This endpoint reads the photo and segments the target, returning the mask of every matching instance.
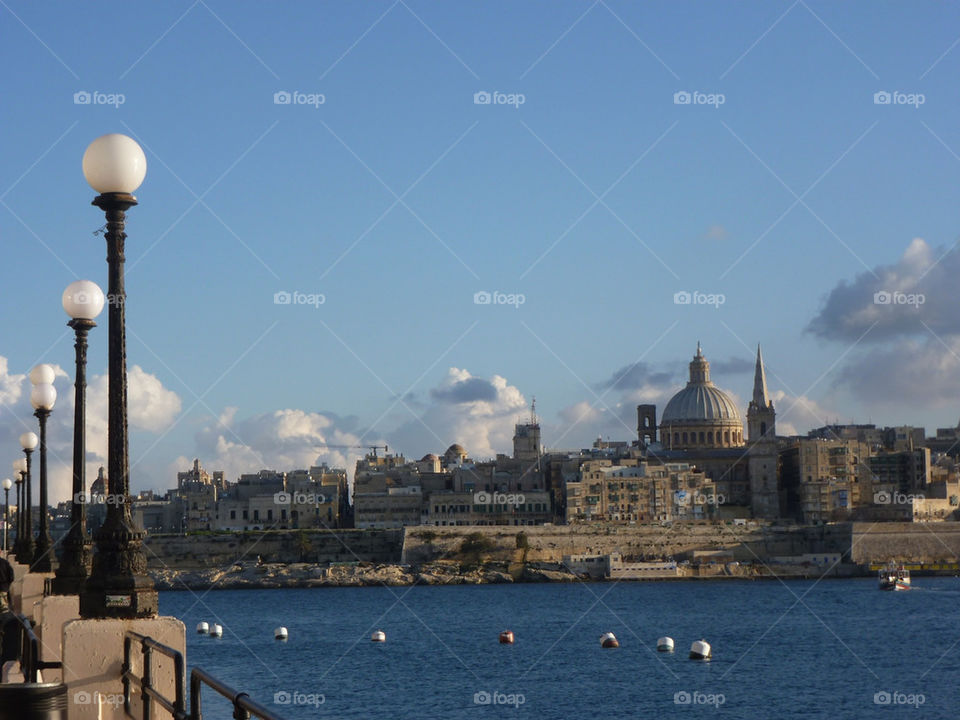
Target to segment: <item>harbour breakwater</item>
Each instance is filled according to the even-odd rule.
[[[670,526],[575,526],[411,527],[393,530],[282,531],[149,537],[146,543],[149,569],[160,589],[188,588],[301,587],[575,581],[581,578],[563,562],[569,556],[620,554],[623,558],[638,562],[673,560],[680,564],[676,578],[739,577],[820,577],[827,569],[809,559],[828,557],[829,575],[844,576],[872,573],[875,566],[894,560],[910,563],[929,572],[955,574],[960,553],[960,523],[839,523],[815,527],[760,524],[677,523]]]

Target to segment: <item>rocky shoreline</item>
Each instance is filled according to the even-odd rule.
[[[326,566],[313,563],[269,563],[257,565],[239,563],[227,568],[186,569],[152,568],[148,571],[158,590],[263,589],[383,586],[511,584],[524,583],[616,582],[622,580],[597,578],[573,573],[558,563],[514,563],[488,562],[476,567],[465,568],[456,563],[437,562],[415,566],[395,564],[347,564]],[[682,568],[678,575],[627,580],[644,582],[655,581],[745,579],[751,580],[820,578],[825,577],[825,568],[795,565],[774,565],[734,563],[730,565],[716,565]],[[853,577],[868,574],[861,568],[845,564],[826,573],[827,577]]]
[[[187,569],[152,568],[148,571],[158,590],[255,589],[383,586],[489,584],[507,584],[519,582],[573,582],[585,579],[569,571],[524,565],[520,567],[509,566],[505,563],[487,563],[477,568],[463,569],[454,564],[439,563],[422,565],[418,567],[392,564],[370,565],[336,565],[328,567],[310,563],[272,563],[255,566],[238,564],[229,568]]]

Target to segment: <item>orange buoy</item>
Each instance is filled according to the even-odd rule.
[[[513,631],[505,630],[499,633],[499,644],[513,644],[515,639]]]

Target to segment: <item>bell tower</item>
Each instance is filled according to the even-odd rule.
[[[748,469],[751,493],[751,505],[754,517],[775,518],[780,516],[779,487],[779,459],[776,439],[775,412],[773,404],[768,395],[764,365],[760,348],[758,344],[755,372],[753,395],[748,407],[747,419],[748,429]]]

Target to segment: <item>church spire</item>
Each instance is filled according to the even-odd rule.
[[[765,373],[760,346],[758,343],[753,394],[753,404],[759,409],[765,409],[770,405],[769,401]]]

